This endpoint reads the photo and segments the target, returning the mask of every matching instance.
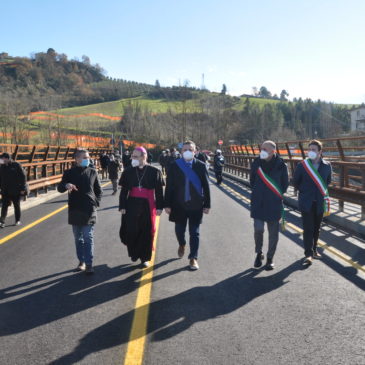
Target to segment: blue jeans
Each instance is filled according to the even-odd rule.
[[[72,225],[73,232],[75,240],[76,250],[77,256],[79,260],[87,265],[92,265],[93,258],[94,244],[94,239],[93,235],[94,229],[94,225],[85,225],[81,226],[77,225]]]
[[[186,245],[185,234],[188,218],[189,220],[190,250],[189,259],[197,259],[198,257],[199,243],[199,230],[200,224],[194,224],[189,217],[186,217],[185,221],[182,223],[176,223],[175,226],[175,231],[178,242],[181,247]]]

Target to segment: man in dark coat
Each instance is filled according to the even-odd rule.
[[[208,159],[206,155],[202,152],[201,151],[199,147],[197,147],[196,150],[195,158],[203,162],[204,163],[206,163]]]
[[[173,163],[177,160],[178,156],[178,150],[177,152],[176,148],[171,148],[168,152],[165,162],[166,161],[165,165],[166,167],[166,175],[168,171],[168,170]]]
[[[185,239],[185,232],[188,221],[189,223],[190,245],[190,253],[189,257],[191,270],[196,270],[199,268],[197,260],[199,247],[199,228],[202,221],[203,213],[208,214],[210,209],[210,191],[206,167],[204,163],[194,158],[195,150],[195,144],[191,141],[186,141],[183,145],[182,152],[183,158],[178,160],[171,164],[167,172],[167,182],[165,192],[165,211],[169,216],[169,220],[175,223],[175,232],[179,244],[178,255],[181,259],[184,256],[186,242]]]
[[[100,158],[100,163],[102,171],[102,179],[106,178],[108,175],[108,166],[110,161],[109,156],[105,153],[104,152]]]
[[[161,166],[162,173],[165,174],[166,172],[166,166],[167,152],[163,150],[159,157],[159,163]]]
[[[118,187],[118,174],[120,169],[120,165],[118,160],[117,159],[116,160],[114,155],[110,155],[109,157],[110,161],[108,165],[108,169],[109,179],[111,180],[113,188],[113,192],[112,195],[114,195],[117,193]]]
[[[325,213],[325,206],[327,209],[329,203],[328,190],[328,186],[331,182],[332,174],[332,169],[330,163],[322,158],[322,142],[315,140],[311,140],[308,146],[308,159],[298,164],[294,172],[293,185],[299,192],[298,202],[302,217],[303,227],[303,237],[305,253],[305,258],[303,264],[310,265],[313,258],[320,259],[321,255],[317,250],[317,244],[319,236],[322,219],[324,214],[329,214],[329,210]],[[324,190],[327,190],[327,196],[324,195],[318,187],[323,186]],[[316,183],[312,178],[317,179]]]
[[[123,168],[125,169],[131,166],[131,158],[129,150],[126,150],[123,155],[122,158]]]
[[[251,200],[251,216],[254,220],[254,234],[256,258],[254,264],[254,268],[261,268],[264,257],[262,250],[263,244],[264,231],[265,221],[267,224],[269,235],[269,243],[265,268],[267,270],[272,270],[274,267],[273,259],[276,249],[279,237],[280,219],[284,220],[283,194],[287,191],[289,183],[287,166],[281,158],[276,154],[276,144],[271,141],[267,141],[262,144],[261,148],[260,157],[256,158],[252,164],[250,176],[250,184],[252,189]]]
[[[224,163],[225,163],[224,156],[222,155],[222,151],[219,149],[217,149],[215,154],[214,157],[214,170],[217,181],[217,185],[219,185],[222,183],[223,179],[222,175]]]
[[[0,157],[0,186],[2,198],[2,203],[0,223],[0,228],[5,228],[5,220],[8,212],[8,208],[12,202],[14,206],[15,220],[15,225],[20,225],[21,212],[20,205],[20,198],[26,194],[26,177],[23,169],[20,164],[10,159],[10,155],[7,153],[3,153]]]
[[[58,186],[58,191],[61,193],[68,191],[68,223],[72,226],[75,239],[76,249],[77,256],[79,260],[78,271],[85,271],[88,275],[94,272],[92,265],[93,261],[93,254],[94,242],[93,233],[97,218],[97,207],[99,207],[102,194],[102,191],[97,171],[89,166],[89,154],[87,150],[80,149],[76,151],[75,156],[76,165],[70,169],[64,172],[61,183]]]

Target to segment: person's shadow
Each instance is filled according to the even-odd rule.
[[[250,269],[210,286],[196,287],[170,297],[150,303],[150,314],[147,333],[153,333],[152,341],[161,341],[173,337],[190,328],[193,324],[227,314],[239,309],[256,298],[279,288],[286,284],[288,276],[295,271],[302,269],[302,260],[298,260],[286,268],[270,276],[262,277],[256,277],[261,270]],[[121,329],[129,328],[135,311],[132,310],[92,331],[83,338],[73,352],[55,360],[50,364],[74,364],[79,362],[91,353],[118,346],[136,338],[129,338],[129,332]],[[154,279],[159,280],[158,276]]]
[[[141,276],[141,272],[136,265],[122,265],[111,268],[106,265],[97,265],[93,276],[87,276],[83,273],[72,274],[73,270],[57,273],[0,290],[0,337],[24,332],[55,321],[132,293],[138,288]],[[171,259],[157,264],[154,268],[155,270],[175,260]],[[132,274],[123,279],[115,280],[118,276]]]

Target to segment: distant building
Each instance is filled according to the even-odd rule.
[[[351,131],[365,131],[365,105],[354,108],[350,110],[351,120]]]

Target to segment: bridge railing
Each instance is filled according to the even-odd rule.
[[[0,144],[0,153],[6,152],[9,153],[12,159],[20,163],[24,169],[26,174],[29,190],[33,192],[36,197],[38,194],[38,190],[43,189],[46,193],[50,186],[55,185],[60,182],[64,171],[72,166],[74,159],[74,153],[77,149],[77,148],[65,146],[33,145]],[[91,159],[95,159],[103,152],[109,153],[112,151],[107,148],[88,148]],[[96,167],[98,167],[98,160],[95,160],[97,164]]]
[[[323,154],[325,158],[331,162],[333,170],[333,181],[329,187],[329,191],[331,198],[338,199],[339,205],[339,211],[343,211],[345,202],[356,204],[361,206],[361,217],[365,220],[365,136],[360,137],[350,137],[326,139],[320,140],[323,144]],[[248,179],[251,165],[254,159],[258,157],[260,150],[260,145],[233,145],[223,149],[226,162],[225,167],[225,171],[239,176]],[[309,140],[281,142],[277,143],[277,149],[278,153],[288,165],[289,173],[291,179],[297,165],[306,157],[306,151]]]

